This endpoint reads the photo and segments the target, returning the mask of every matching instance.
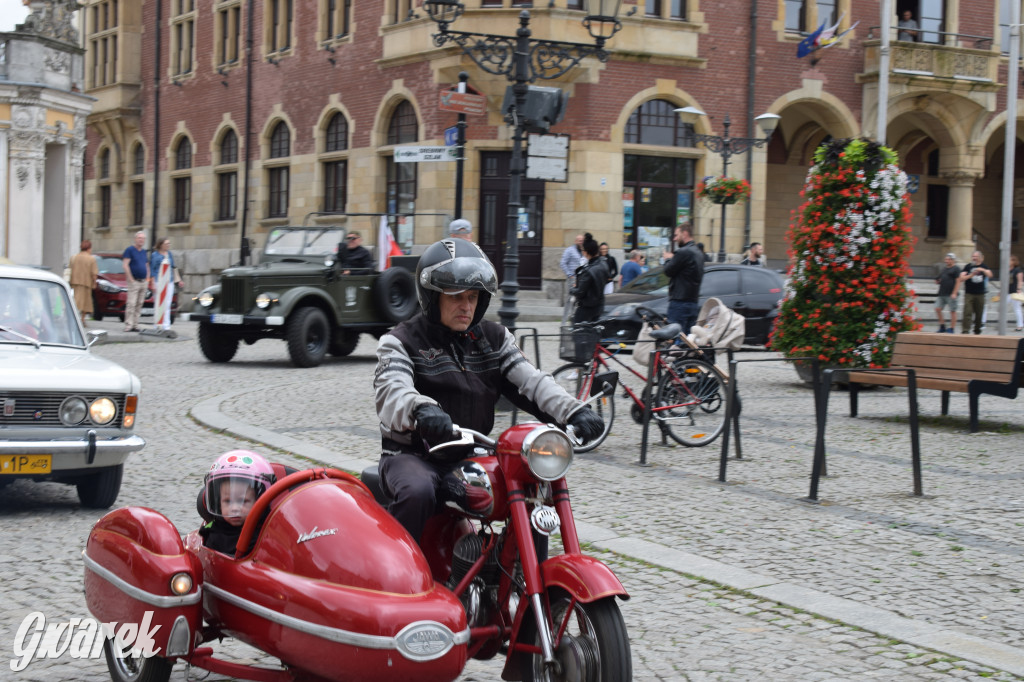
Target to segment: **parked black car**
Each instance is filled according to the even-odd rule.
[[[707,264],[700,292],[700,304],[710,297],[716,297],[733,310],[746,318],[744,343],[750,345],[765,345],[773,323],[778,314],[784,292],[784,278],[777,272],[761,267],[725,264]],[[636,339],[643,324],[635,309],[641,305],[661,314],[667,314],[669,279],[660,266],[642,274],[616,293],[605,296],[605,313],[600,322],[604,327],[604,337],[629,341]]]

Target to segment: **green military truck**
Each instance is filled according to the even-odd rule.
[[[367,333],[379,337],[395,324],[411,317],[418,310],[413,273],[395,266],[380,272],[346,269],[339,259],[339,250],[344,250],[346,229],[332,227],[277,227],[270,231],[258,265],[233,267],[222,271],[218,283],[200,292],[188,319],[198,322],[198,343],[203,354],[210,362],[225,363],[234,357],[241,342],[251,344],[264,338],[285,339],[291,360],[298,367],[317,367],[328,352],[336,356],[346,356],[355,349],[360,333]]]

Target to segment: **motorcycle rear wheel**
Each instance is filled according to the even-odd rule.
[[[631,652],[626,628],[615,597],[609,597],[587,604],[573,601],[568,593],[558,588],[550,588],[549,598],[553,631],[557,631],[568,609],[573,609],[561,641],[555,653],[562,670],[558,673],[546,671],[541,654],[525,657],[522,672],[524,682],[630,682],[632,678]],[[539,644],[534,633],[534,642]]]
[[[168,682],[173,668],[173,661],[157,656],[145,658],[135,657],[126,649],[119,657],[116,651],[113,638],[107,638],[104,642],[104,652],[109,673],[113,682]]]

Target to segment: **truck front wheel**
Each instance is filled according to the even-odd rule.
[[[330,343],[330,329],[327,317],[321,309],[314,307],[304,307],[295,311],[288,319],[286,330],[286,337],[289,353],[293,364],[298,367],[314,367],[319,365],[323,360]]]
[[[203,355],[210,361],[216,363],[227,363],[236,355],[239,343],[238,338],[226,335],[219,331],[214,324],[207,322],[200,322],[198,329],[198,342]]]

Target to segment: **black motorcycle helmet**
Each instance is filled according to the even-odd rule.
[[[438,298],[443,292],[456,293],[472,289],[480,292],[472,324],[476,326],[486,313],[491,297],[497,293],[497,276],[493,266],[480,248],[473,242],[463,239],[444,239],[429,246],[419,258],[416,273],[416,289],[420,308],[431,322],[440,323]]]

